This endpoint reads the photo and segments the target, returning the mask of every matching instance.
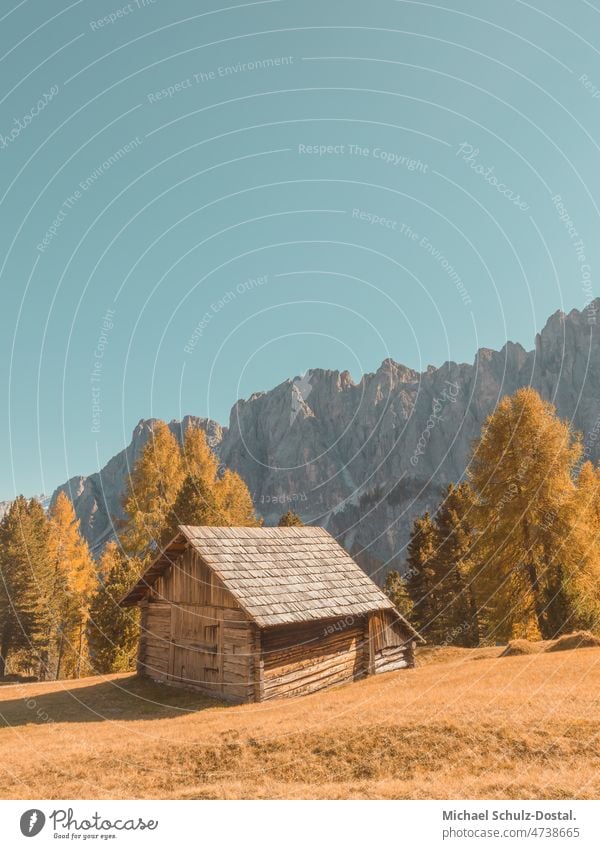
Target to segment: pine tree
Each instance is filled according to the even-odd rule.
[[[182,484],[174,504],[167,516],[161,538],[161,546],[166,546],[176,535],[178,531],[178,525],[205,526],[221,526],[229,524],[225,515],[219,505],[215,496],[214,489],[202,478],[189,475]]]
[[[475,450],[470,469],[471,482],[475,493],[478,531],[477,560],[474,564],[471,578],[478,602],[490,627],[489,638],[506,640],[516,636],[547,637],[556,633],[556,621],[550,621],[547,611],[550,588],[559,577],[562,585],[579,570],[581,532],[577,529],[574,473],[581,451],[581,444],[567,423],[556,418],[554,408],[529,387],[503,399],[487,420]]]
[[[413,604],[412,621],[416,628],[421,631],[424,637],[432,642],[438,641],[440,636],[438,624],[436,618],[438,607],[436,594],[437,590],[437,582],[434,564],[434,557],[437,546],[437,535],[435,527],[428,512],[414,521],[408,548],[407,564],[408,570],[405,576],[407,589]]]
[[[1,572],[0,595],[0,678],[4,676],[7,663],[12,652],[23,648],[30,649],[29,636],[35,600],[32,596],[27,559],[21,557],[20,530],[27,507],[27,502],[23,496],[18,496],[12,504],[0,523],[0,568]]]
[[[435,515],[435,524],[437,535],[437,546],[432,560],[437,583],[435,594],[437,606],[436,620],[440,631],[445,630],[444,643],[462,646],[476,646],[479,641],[477,609],[473,589],[470,583],[470,569],[474,536],[472,525],[473,503],[473,494],[468,484],[462,483],[457,486],[449,485],[445,498]]]
[[[226,524],[234,526],[257,526],[261,524],[256,516],[252,499],[249,491],[243,479],[236,473],[226,469],[220,479],[215,484],[215,495],[219,506],[226,516]]]
[[[156,548],[165,524],[166,517],[174,502],[184,478],[184,471],[181,452],[178,442],[164,422],[158,421],[154,426],[152,434],[143,449],[130,476],[129,487],[124,502],[124,508],[128,518],[120,535],[121,541],[124,551],[132,556],[144,556],[146,560],[151,557]]]
[[[36,668],[41,679],[47,677],[48,659],[53,626],[56,620],[55,599],[52,594],[53,578],[49,555],[49,523],[41,505],[35,498],[28,501],[22,496],[17,496],[0,524],[0,678],[4,675],[7,661],[12,653],[20,650],[26,654],[28,667]]]
[[[277,526],[282,527],[304,526],[304,524],[298,515],[292,511],[289,510],[281,516]]]
[[[385,583],[384,590],[400,614],[410,621],[412,619],[413,611],[413,603],[408,591],[406,581],[397,571],[393,570],[387,574]]]
[[[96,573],[89,549],[79,530],[79,523],[71,502],[64,492],[60,492],[50,510],[50,556],[55,575],[54,594],[58,608],[55,640],[55,678],[79,676],[86,655],[85,628],[92,593],[97,583]]]
[[[92,597],[87,625],[87,638],[89,646],[91,667],[97,673],[104,674],[127,671],[133,668],[139,632],[139,608],[122,608],[119,604],[120,600],[130,588],[141,570],[141,563],[137,561],[128,561],[119,548],[118,544],[113,541],[107,544],[101,556],[98,567],[102,580]]]

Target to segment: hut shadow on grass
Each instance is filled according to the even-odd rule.
[[[226,703],[197,692],[160,684],[135,675],[108,680],[99,677],[96,684],[93,679],[87,679],[92,683],[75,686],[68,680],[56,682],[55,690],[38,694],[36,685],[19,684],[0,687],[0,728],[17,726],[114,721],[118,722],[151,720],[180,717],[209,708],[226,707]]]

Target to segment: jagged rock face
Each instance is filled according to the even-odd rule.
[[[448,363],[420,374],[388,359],[375,371],[354,384],[348,372],[314,370],[234,405],[227,430],[207,419],[193,419],[209,433],[223,464],[239,472],[249,485],[257,510],[268,524],[274,524],[285,510],[294,509],[304,520],[326,526],[375,578],[381,581],[386,570],[402,566],[412,518],[428,509],[435,509],[448,482],[460,480],[466,469],[472,444],[486,418],[502,397],[529,383],[557,406],[558,412],[584,434],[589,458],[598,459],[600,444],[592,434],[600,413],[600,352],[590,308],[585,311],[553,314],[530,352],[510,342],[499,352],[481,348],[472,365]],[[72,497],[86,537],[97,550],[112,534],[111,516],[122,517],[121,501],[128,471],[154,425],[152,420],[139,422],[130,445],[93,476],[73,479],[63,486]],[[179,436],[188,420],[170,425]]]
[[[2,520],[10,508],[13,503],[13,500],[6,500],[4,501],[0,501],[0,520]],[[49,508],[51,502],[51,498],[43,494],[33,496],[33,498],[39,501],[43,508],[46,510]]]

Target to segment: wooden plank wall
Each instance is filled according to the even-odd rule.
[[[414,666],[414,648],[411,635],[402,622],[393,611],[379,611],[370,615],[369,622],[370,674],[376,674]]]
[[[335,684],[354,680],[366,675],[368,658],[365,648],[365,620],[361,618],[342,620],[304,623],[267,629],[262,632],[262,657],[263,667],[262,700],[307,694]]]
[[[239,608],[240,606],[218,578],[202,561],[196,551],[188,547],[184,553],[178,557],[165,573],[156,580],[151,594],[152,598],[162,601],[169,601],[181,604],[196,604],[220,607],[228,607]]]
[[[222,686],[221,691],[223,696],[228,699],[238,701],[253,701],[260,700],[260,691],[257,680],[260,669],[260,635],[259,630],[252,622],[241,618],[237,619],[229,617],[224,619],[222,629],[222,647],[223,655]]]
[[[138,672],[154,679],[193,687],[233,701],[259,701],[305,694],[371,674],[415,665],[412,638],[394,612],[380,611],[367,616],[274,627],[260,631],[214,573],[205,566],[196,552],[189,547],[155,584],[147,601],[142,603],[142,628],[138,658]]]
[[[217,609],[203,605],[191,604],[171,604],[171,656],[169,666],[169,678],[179,683],[189,685],[200,685],[208,691],[215,691],[219,688],[222,657],[220,646],[221,625]]]
[[[171,605],[164,603],[144,603],[140,606],[142,610],[141,621],[141,630],[137,666],[139,674],[146,675],[158,681],[163,681],[167,680],[170,644],[171,618]]]

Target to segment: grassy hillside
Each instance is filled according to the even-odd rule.
[[[228,707],[186,692],[123,676],[0,687],[0,713],[4,726],[0,730],[0,793],[3,798],[144,798],[462,798],[597,798],[600,794],[600,648],[499,658],[500,649],[424,651],[417,669],[392,673],[304,698],[259,705]]]

